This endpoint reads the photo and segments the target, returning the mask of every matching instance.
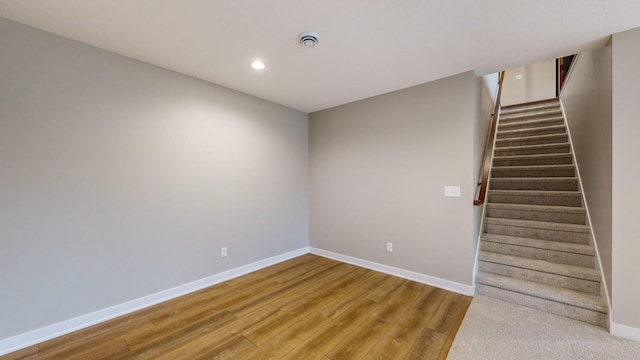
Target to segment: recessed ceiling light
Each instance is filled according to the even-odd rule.
[[[265,68],[265,64],[261,61],[260,60],[256,60],[252,62],[251,65],[254,69],[261,70]]]

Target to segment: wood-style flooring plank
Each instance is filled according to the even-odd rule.
[[[28,347],[9,354],[0,358],[4,360],[27,360],[36,359],[38,355],[38,345],[35,345]]]
[[[153,327],[150,321],[145,318],[139,318],[135,316],[124,316],[78,331],[39,344],[39,359],[64,359],[69,358],[78,353],[92,353],[92,346],[100,346],[113,340],[122,340],[124,335],[137,331],[147,331]],[[119,346],[120,342],[113,343]]]
[[[324,306],[324,304],[335,296],[336,292],[349,287],[356,279],[360,274],[361,276],[365,269],[356,269],[356,270],[345,275],[329,284],[327,284],[321,288],[317,289],[314,293],[308,294],[299,298],[292,302],[281,306],[282,309],[296,315],[301,316],[310,312],[316,311]]]
[[[402,359],[410,350],[414,343],[433,315],[430,311],[428,307],[424,306],[424,301],[431,298],[435,291],[435,288],[424,285],[420,287],[421,293],[417,300],[406,310],[392,327],[369,352],[365,357],[368,359],[390,359],[397,358]]]
[[[404,279],[313,255],[304,255],[106,322],[0,357],[0,360],[66,359],[161,359],[286,359],[325,360],[348,359],[445,359],[472,298]]]
[[[283,360],[295,360],[299,359],[312,360],[316,359],[320,360],[325,358],[325,354],[338,345],[348,334],[356,329],[379,304],[369,299],[363,298],[355,302],[351,308],[343,313],[318,331],[314,336],[307,339],[291,351],[282,357]]]
[[[293,325],[281,332],[270,338],[270,340],[257,347],[254,351],[249,352],[243,356],[245,360],[257,360],[278,359],[285,354],[297,346],[302,342],[311,336],[330,320],[322,314],[314,312],[299,320]]]
[[[226,348],[230,346],[229,342],[235,343],[233,339],[240,337],[244,338],[242,332],[272,317],[277,313],[282,311],[268,304],[253,312],[221,326],[215,330],[174,348],[158,356],[157,360],[171,360],[176,358],[180,358],[185,356],[195,358],[210,356],[218,353],[222,354],[226,353]]]
[[[209,331],[226,322],[231,321],[236,317],[234,315],[225,310],[217,312],[195,312],[187,317],[182,317],[173,322],[168,322],[140,332],[125,337],[126,342],[133,353],[151,347],[156,347],[160,343],[173,343],[176,341],[185,342],[200,333]]]
[[[322,308],[317,311],[330,318],[335,319],[343,313],[347,311],[363,298],[373,289],[377,288],[384,279],[385,275],[381,273],[369,270],[359,279],[360,284],[354,286],[347,289],[341,293],[336,294],[334,298],[326,302]]]
[[[277,300],[287,296],[300,296],[307,293],[309,289],[324,283],[330,282],[333,276],[339,276],[335,269],[339,266],[334,265],[316,273],[311,273],[306,276],[300,276],[282,283],[278,283],[279,287],[278,289],[267,294],[253,296],[249,301],[242,302],[238,302],[228,307],[229,311],[241,316],[254,310],[258,307],[262,306],[266,303],[270,303],[274,304]]]
[[[420,294],[420,290],[413,286],[407,286],[405,281],[400,282],[392,282],[389,287],[394,290],[387,292],[380,292],[385,295],[379,299],[387,299],[378,308],[369,315],[369,319],[361,324],[357,329],[352,332],[337,346],[326,355],[332,359],[362,359],[370,350],[391,328],[395,322],[406,310],[405,304],[411,304],[417,300]]]
[[[122,359],[127,357],[129,353],[126,343],[121,339],[114,338],[101,342],[89,342],[82,345],[84,346],[76,347],[73,351],[55,352],[48,354],[40,354],[37,359],[74,360],[113,359]]]
[[[417,359],[426,360],[436,360],[441,358],[441,354],[446,350],[448,353],[448,349],[444,349],[447,339],[446,335],[426,327],[425,327],[413,344],[409,352],[404,359],[407,360],[419,360]]]

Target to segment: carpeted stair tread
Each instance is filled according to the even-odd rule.
[[[598,271],[592,268],[557,263],[544,260],[532,259],[486,251],[480,251],[479,258],[480,261],[490,262],[500,264],[552,274],[560,275],[589,281],[600,282],[600,277]]]
[[[559,107],[559,99],[549,99],[544,101],[527,102],[523,103],[506,105],[502,107],[502,111],[506,112],[513,111],[521,109],[533,109],[540,108]]]
[[[492,252],[489,250],[479,254],[478,271],[500,275],[509,277],[572,290],[594,295],[598,295],[601,289],[601,285],[598,272],[594,269],[593,264],[587,266],[559,263],[545,259],[534,259],[517,255]]]
[[[535,109],[540,108],[559,107],[559,101],[556,97],[552,99],[550,99],[543,101],[539,101],[515,104],[503,106],[501,112],[505,112],[510,113],[508,112],[518,111],[522,109]]]
[[[518,129],[500,129],[498,132],[498,138],[502,139],[507,138],[517,137],[519,138],[524,137],[528,134],[537,134],[535,135],[527,135],[530,136],[536,136],[552,134],[562,134],[566,133],[566,128],[563,123],[562,125],[554,125],[538,127]],[[547,134],[541,134],[539,133],[546,133]]]
[[[549,117],[542,117],[529,120],[525,120],[503,123],[498,126],[498,131],[509,130],[523,128],[535,128],[544,126],[548,126],[550,124],[564,124],[564,118],[561,116],[553,116]]]
[[[506,114],[501,113],[500,120],[503,124],[507,123],[520,122],[527,121],[535,119],[553,117],[557,117],[562,116],[562,111],[558,108],[548,108],[550,109],[532,110],[525,110],[517,111]]]
[[[607,312],[600,312],[574,306],[532,295],[528,295],[487,285],[476,283],[476,293],[480,295],[484,295],[515,304],[535,309],[584,322],[603,328],[608,328],[609,318]]]
[[[484,220],[488,224],[493,224],[509,226],[537,229],[555,230],[560,231],[583,233],[589,233],[589,226],[586,225],[561,223],[538,221],[514,219],[502,218],[497,218],[488,217]]]
[[[489,185],[489,189],[498,190],[520,190],[543,191],[578,191],[579,189],[578,182],[576,177],[567,177],[558,176],[554,177],[492,177]]]
[[[580,197],[581,193],[578,191],[558,191],[550,190],[552,191],[542,190],[496,190],[490,189],[489,192],[495,194],[509,195],[530,196],[537,196],[560,197]]]
[[[517,146],[549,144],[566,143],[568,140],[568,136],[566,132],[562,134],[554,134],[533,136],[512,138],[496,139],[495,145],[497,149],[498,148]]]
[[[552,154],[537,154],[521,155],[499,156],[494,156],[493,160],[527,160],[539,159],[560,158],[568,158],[566,157],[572,158],[572,153],[554,153]]]
[[[544,106],[535,106],[515,108],[505,108],[501,109],[500,115],[505,118],[512,118],[516,117],[523,115],[533,115],[533,116],[541,114],[558,114],[558,116],[562,116],[562,111],[560,106],[556,103],[557,104],[548,104]]]
[[[546,165],[562,165],[560,164],[568,165],[573,164],[573,157],[571,153],[558,153],[556,154],[537,154],[521,155],[499,156],[494,156],[493,163],[494,166],[523,166]]]
[[[553,205],[534,204],[512,203],[506,203],[488,202],[485,206],[487,217],[498,218],[504,218],[554,222],[559,223],[586,224],[586,211],[584,207],[576,207]]]
[[[528,190],[496,189],[495,186],[491,186],[487,193],[488,195],[488,203],[500,203],[537,205],[558,206],[583,207],[583,202],[581,192],[573,190]]]
[[[509,178],[518,177],[571,177],[575,176],[575,167],[571,164],[544,164],[542,165],[518,165],[496,166],[492,166],[491,176],[496,178],[511,177]]]
[[[529,109],[541,109],[556,108],[560,108],[560,105],[558,99],[550,99],[547,101],[537,101],[533,103],[522,103],[518,104],[506,105],[501,108],[501,113],[509,113],[521,111]]]
[[[524,103],[518,104],[506,105],[501,108],[501,113],[510,113],[522,111],[527,110],[544,109],[555,108],[560,108],[559,100],[553,98],[552,100],[533,103]]]
[[[504,235],[485,233],[482,236],[482,241],[480,245],[480,250],[532,259],[544,260],[556,263],[595,268],[595,253],[591,245],[577,244],[558,241],[542,240],[533,238],[521,237],[510,235]]]
[[[592,246],[588,245],[568,243],[530,238],[512,236],[486,233],[482,234],[482,241],[501,243],[546,250],[550,250],[591,256],[595,255],[595,251]]]
[[[573,164],[550,164],[548,165],[535,165],[513,166],[495,166],[493,167],[494,171],[496,169],[500,170],[505,169],[512,169],[510,170],[518,169],[573,169],[575,168]]]
[[[510,291],[513,292],[553,301],[554,302],[576,307],[601,313],[606,314],[608,311],[607,305],[601,297],[567,289],[510,277],[478,271],[476,281],[481,284]]]
[[[505,138],[496,138],[496,143],[500,142],[501,143],[503,142],[529,140],[544,140],[559,139],[563,139],[567,137],[567,132],[562,132],[564,133],[556,134],[547,134],[537,135],[525,136]]]
[[[542,205],[519,204],[501,203],[487,203],[486,205],[487,207],[503,209],[512,210],[542,211],[546,212],[569,213],[574,213],[581,214],[585,213],[585,207],[572,207],[562,206]]]
[[[556,182],[572,182],[577,181],[577,177],[524,177],[526,178],[520,177],[513,178],[498,178],[492,179],[492,181],[499,182]]]
[[[562,143],[540,144],[528,145],[506,146],[501,147],[494,150],[497,156],[497,154],[505,152],[513,152],[525,154],[541,154],[564,153],[570,150],[570,145],[567,141]]]

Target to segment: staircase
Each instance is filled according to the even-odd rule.
[[[595,251],[592,243],[565,123],[558,99],[504,108],[500,114],[484,220],[484,232],[481,238],[476,285],[477,293],[608,328],[608,307],[601,294],[601,278],[596,266]]]

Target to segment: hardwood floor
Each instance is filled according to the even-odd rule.
[[[33,359],[262,359],[445,359],[457,331],[471,301],[470,297],[313,255],[305,255],[167,302],[3,356],[0,360]]]

